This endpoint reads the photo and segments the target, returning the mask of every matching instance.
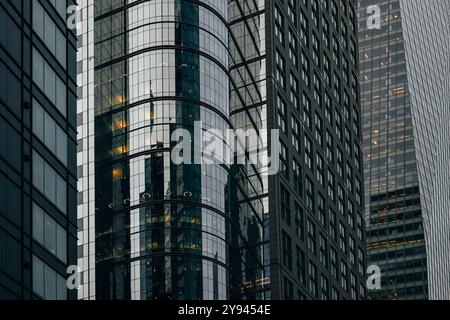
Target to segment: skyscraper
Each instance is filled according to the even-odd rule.
[[[79,65],[81,70],[79,111],[80,153],[79,174],[80,179],[79,214],[80,262],[83,267],[83,284],[91,284],[80,289],[80,298],[115,299],[205,299],[258,298],[261,294],[253,284],[262,276],[262,253],[259,245],[262,235],[262,218],[248,198],[248,190],[251,185],[242,171],[226,165],[186,164],[175,165],[170,156],[174,145],[170,138],[175,129],[185,129],[194,136],[195,124],[201,120],[205,129],[225,130],[230,127],[230,85],[228,53],[227,4],[221,1],[158,1],[129,2],[125,1],[84,1],[80,2],[84,28],[80,34],[81,50]]]
[[[371,292],[372,299],[449,299],[448,251],[449,209],[450,198],[448,192],[450,183],[448,162],[449,120],[449,28],[448,17],[450,6],[448,1],[434,1],[430,2],[391,0],[380,3],[376,1],[360,1],[360,51],[365,154],[366,208],[368,220],[368,263],[381,267],[381,290]],[[381,14],[381,28],[369,28],[367,8],[371,5],[379,6]]]
[[[76,39],[75,32],[67,28],[67,5],[73,5],[73,1],[17,0],[0,2],[0,22],[1,26],[0,47],[0,299],[76,299],[76,291],[69,291],[66,282],[68,266],[76,264],[76,168],[74,159],[76,155],[76,67],[75,63]]]
[[[81,299],[355,299],[365,297],[365,229],[362,210],[362,150],[360,139],[359,99],[355,1],[266,1],[176,0],[132,1],[82,0],[80,4],[78,75],[79,95],[77,120],[79,136],[78,170],[79,184],[78,210],[79,262],[82,273]],[[170,137],[176,129],[183,129],[194,137],[200,120],[204,129],[279,130],[280,154],[270,155],[280,161],[281,172],[273,176],[263,164],[175,164],[170,156],[175,146]],[[270,154],[273,149],[268,145],[259,150]],[[269,140],[274,137],[263,132],[262,140]],[[194,157],[197,150],[187,150]]]
[[[281,172],[276,176],[269,177],[270,271],[272,299],[365,299],[365,229],[363,207],[362,147],[361,143],[358,68],[358,51],[356,1],[312,1],[268,1],[266,9],[267,74],[269,78],[267,85],[267,115],[269,128],[280,128],[280,154]]]

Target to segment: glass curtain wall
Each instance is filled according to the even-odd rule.
[[[178,129],[184,129],[194,137],[196,122],[202,121],[203,130],[212,129],[226,130],[232,126],[229,120],[229,96],[227,7],[223,1],[158,0],[154,1],[105,1],[95,1],[95,44],[96,66],[95,112],[96,230],[96,283],[97,299],[221,299],[251,297],[253,290],[246,290],[246,283],[255,281],[257,271],[246,274],[246,270],[257,270],[258,258],[254,251],[244,249],[247,243],[261,237],[260,226],[252,220],[252,215],[231,204],[241,189],[232,168],[225,164],[174,164],[171,158],[171,151],[178,142],[171,141],[171,134]],[[187,151],[193,160],[196,153],[193,148]]]

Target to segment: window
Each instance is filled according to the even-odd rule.
[[[347,162],[346,165],[346,184],[347,188],[351,191],[353,191],[353,171],[351,166],[349,162]]]
[[[358,136],[360,132],[359,128],[360,122],[359,117],[359,113],[356,106],[354,106],[353,109],[353,121],[352,123],[353,129]]]
[[[346,125],[345,127],[345,150],[348,156],[349,154],[350,158],[352,156],[351,151],[351,142],[350,131]]]
[[[296,11],[295,6],[296,0],[289,0],[288,5],[288,15],[290,19],[293,24],[296,24]]]
[[[282,232],[282,237],[283,257],[283,265],[290,270],[292,270],[292,240],[284,230]]]
[[[337,187],[338,191],[338,207],[339,211],[343,216],[345,215],[344,210],[344,193],[343,188],[339,183]]]
[[[348,268],[345,262],[342,259],[341,264],[341,284],[342,288],[346,291],[348,290],[348,278],[347,280],[348,274]]]
[[[333,249],[335,248],[331,248],[330,253],[331,271],[331,273],[334,279],[338,280],[338,271],[337,256],[337,252]]]
[[[311,102],[309,98],[307,97],[306,93],[303,93],[302,101],[303,105],[303,120],[305,123],[307,127],[311,128]]]
[[[302,171],[301,167],[297,161],[298,160],[293,159],[293,177],[294,183],[293,181],[294,187],[294,189],[298,196],[302,197],[302,183],[303,185],[302,176]]]
[[[333,143],[333,139],[331,134],[329,130],[327,128],[326,133],[326,145],[327,143],[326,150],[326,155],[329,161],[332,162],[334,161]]]
[[[319,244],[320,250],[319,261],[326,269],[328,261],[327,246],[327,242],[326,237],[322,234],[320,234],[319,239]]]
[[[289,160],[288,154],[288,150],[285,144],[280,140],[280,156],[279,154],[280,160],[280,172],[284,175],[287,180],[289,180],[289,167],[288,158]]]
[[[41,192],[59,209],[66,215],[66,202],[67,186],[64,180],[37,152],[33,151],[33,185]]]
[[[35,256],[33,256],[32,264],[33,276],[33,291],[42,298],[48,300],[67,300],[67,289],[66,280],[41,260]]]
[[[290,75],[290,85],[291,89],[290,94],[290,98],[291,102],[295,108],[296,109],[300,108],[299,107],[299,98],[298,93],[299,87],[299,83],[294,74],[292,72]]]
[[[312,296],[316,297],[317,295],[317,267],[311,262],[309,262],[309,290]]]
[[[314,72],[313,77],[313,81],[314,85],[313,89],[313,94],[314,98],[319,106],[321,102],[321,82],[320,82],[318,74]]]
[[[10,16],[4,12],[3,8],[0,8],[0,14],[1,18],[0,23],[0,27],[2,31],[2,35],[0,37],[0,45],[2,45],[4,49],[10,53],[13,59],[20,64],[20,60],[22,56],[21,52],[22,50],[22,45],[21,41],[16,41],[20,36],[21,32],[18,26]]]
[[[319,114],[316,111],[315,116],[315,131],[316,139],[318,142],[321,147],[323,144],[323,132],[322,134],[323,126],[323,122]]]
[[[318,153],[316,155],[316,176],[317,180],[320,184],[322,187],[324,184],[324,161],[322,156]]]
[[[65,230],[52,218],[40,207],[37,204],[33,203],[33,238],[61,260],[65,263],[67,259],[67,255],[66,240],[67,234]]]
[[[336,218],[336,214],[330,207],[329,212],[329,228],[330,236],[332,240],[336,240],[337,236],[337,231]]]
[[[15,238],[4,231],[0,227],[0,271],[2,275],[2,284],[6,284],[4,279],[6,274],[10,279],[17,281],[19,284],[22,280],[22,273],[23,263],[22,254],[20,254],[22,246]],[[6,297],[2,295],[2,301]],[[13,255],[10,253],[18,253]]]
[[[358,248],[358,271],[360,274],[364,274],[364,251],[360,248]]]
[[[339,293],[337,289],[333,287],[332,290],[332,300],[339,300]]]
[[[291,224],[290,202],[290,195],[288,190],[281,184],[280,185],[280,189],[281,209],[281,216],[283,220],[286,224],[290,226]]]
[[[312,254],[316,254],[316,227],[312,221],[308,219],[307,225],[308,243],[308,248]]]
[[[298,281],[304,285],[305,285],[306,281],[306,259],[305,254],[297,245],[296,250],[296,257],[297,275]]]
[[[284,19],[278,7],[275,7],[274,13],[275,19],[275,35],[278,39],[281,44],[285,43],[284,42]]]
[[[349,260],[351,264],[356,265],[356,246],[354,238],[350,235],[349,238]]]
[[[302,11],[300,13],[300,27],[301,25],[300,31],[301,39],[305,46],[308,46],[309,39],[308,24],[308,19],[306,14]]]
[[[339,225],[339,246],[341,250],[345,253],[346,253],[346,242],[345,235],[346,237],[346,232],[344,224],[340,222]]]
[[[339,76],[338,73],[335,72],[334,75],[334,96],[335,98],[338,102],[339,104],[341,101],[341,81]]]
[[[311,169],[312,163],[312,142],[310,138],[309,138],[306,134],[304,138],[305,142],[305,163],[307,166],[307,167]]]
[[[284,59],[279,51],[277,49],[276,54],[276,78],[282,88],[285,88],[285,63]]]
[[[328,92],[326,90],[324,93],[324,99],[323,97],[325,108],[325,116],[327,120],[331,125],[332,121],[332,109],[331,98]]]
[[[337,158],[337,173],[338,171],[339,176],[343,178],[343,153],[339,147],[338,146],[336,150]]]
[[[332,45],[333,59],[335,64],[339,67],[340,65],[340,61],[339,56],[340,58],[339,47],[339,43],[337,38],[335,37],[337,36],[333,36],[332,41]]]
[[[321,275],[321,296],[321,300],[329,300],[328,288],[329,284],[328,279],[323,275]]]
[[[326,218],[325,203],[325,199],[321,193],[317,193],[317,202],[318,214],[319,222],[320,222],[322,226],[326,227]]]
[[[294,147],[296,151],[300,153],[300,124],[298,120],[296,120],[296,118],[292,116],[291,118],[292,136],[292,144]]]
[[[361,213],[358,212],[357,217],[357,235],[360,240],[363,241],[363,237],[364,233],[363,231],[364,229],[363,223],[364,219],[361,214]]]
[[[37,101],[33,99],[33,132],[58,158],[63,164],[67,166],[67,136],[63,130],[47,112],[43,108]]]
[[[40,54],[34,47],[33,50],[33,80],[35,84],[39,87],[62,115],[66,116],[67,103],[66,100],[66,86]]]
[[[330,61],[326,54],[324,54],[323,57],[323,75],[324,83],[330,87],[331,87],[331,75],[330,77],[331,72]]]
[[[356,200],[359,205],[361,205],[362,201],[362,186],[361,182],[359,178],[356,178],[355,180],[355,184]]]
[[[292,300],[293,298],[293,285],[291,281],[289,281],[285,276],[284,279],[284,299],[287,300]]]
[[[306,182],[305,180],[306,188],[306,204],[307,208],[313,211],[314,205],[314,189],[313,184],[310,178],[306,177]]]
[[[344,116],[348,121],[350,118],[350,104],[349,99],[350,99],[348,94],[345,90],[344,93],[343,98],[344,106],[343,110],[344,114]]]
[[[67,7],[66,0],[48,0],[55,8],[61,17],[65,20],[66,20],[67,12]]]
[[[325,47],[329,47],[329,24],[326,16],[324,15],[322,15],[322,31],[323,29],[322,39]]]
[[[360,164],[361,154],[362,152],[356,141],[354,141],[354,147],[353,145],[354,155],[354,160],[355,168],[359,171],[361,167]]]
[[[0,117],[0,158],[6,159],[7,163],[16,169],[20,171],[21,161],[21,150],[20,146],[21,142],[21,138],[13,126],[10,125]]]
[[[286,116],[287,118],[286,104],[283,99],[279,94],[277,97],[278,121],[278,125],[281,130],[285,133],[287,133],[287,126],[286,121],[287,123]]]
[[[343,135],[342,134],[342,117],[336,109],[335,111],[336,131],[336,135],[339,140],[341,140]]]
[[[350,228],[354,228],[355,226],[355,210],[353,202],[349,199],[347,199],[347,214],[348,224]]]
[[[300,240],[303,241],[304,241],[304,216],[303,211],[300,205],[296,202],[295,203],[295,217],[296,233]]]
[[[46,13],[44,9],[38,1],[33,1],[33,29],[42,40],[50,51],[53,53],[62,66],[66,69],[66,38],[56,25],[50,16]],[[60,3],[66,2],[62,0],[54,1]]]
[[[328,182],[328,194],[329,198],[333,201],[335,200],[335,177],[331,170],[329,168],[327,172]]]
[[[319,39],[314,32],[312,35],[312,45],[313,49],[312,54],[313,60],[318,67],[320,62],[319,60],[319,56],[320,48]]]
[[[297,66],[297,59],[298,61],[297,54],[297,40],[295,36],[291,30],[289,30],[289,56],[291,61],[294,66]]]

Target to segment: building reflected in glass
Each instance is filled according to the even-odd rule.
[[[93,192],[82,192],[93,200],[83,199],[79,204],[81,213],[85,207],[88,212],[85,223],[82,212],[80,218],[95,234],[95,241],[92,233],[81,239],[82,257],[91,265],[82,273],[90,278],[82,280],[88,284],[79,296],[83,298],[112,299],[226,299],[257,298],[261,296],[256,284],[263,277],[261,241],[262,237],[262,223],[259,208],[246,200],[250,182],[244,169],[223,164],[173,164],[171,152],[176,143],[171,141],[171,134],[178,129],[184,129],[194,137],[196,122],[201,121],[204,129],[226,130],[232,126],[230,119],[230,88],[227,16],[227,5],[222,1],[157,0],[140,2],[108,1],[84,2],[87,12],[94,11],[93,28],[95,63],[92,70],[85,70],[95,81],[85,84],[91,98],[88,114],[91,118],[86,123],[90,131],[91,157],[86,164],[91,173],[85,175]]]

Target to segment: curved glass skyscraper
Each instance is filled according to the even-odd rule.
[[[262,234],[261,222],[252,210],[245,210],[235,203],[242,191],[241,168],[233,168],[224,164],[174,164],[170,153],[177,142],[171,141],[172,132],[182,129],[194,136],[201,130],[213,129],[224,130],[230,128],[229,101],[227,3],[220,0],[191,1],[187,0],[158,0],[153,1],[95,1],[87,11],[95,7],[95,63],[94,106],[92,110],[95,142],[95,167],[90,168],[95,174],[95,259],[95,275],[91,271],[89,283],[94,283],[96,299],[207,299],[256,298],[255,293],[246,288],[262,273],[260,250],[247,248],[248,241],[258,242]],[[192,160],[200,154],[193,147],[190,151]]]

